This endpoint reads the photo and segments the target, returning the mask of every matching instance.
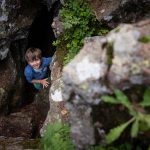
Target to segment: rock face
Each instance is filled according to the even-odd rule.
[[[140,21],[144,19],[148,19],[150,16],[150,5],[149,0],[131,0],[133,1],[127,0],[92,0],[91,3],[94,9],[94,11],[98,20],[103,22],[107,24],[111,27],[113,28],[117,26],[120,23],[134,23],[138,21]]]
[[[0,114],[6,114],[8,113],[8,109],[10,105],[11,101],[10,103],[9,98],[10,94],[13,90],[13,88],[15,84],[17,71],[16,72],[15,64],[11,56],[9,55],[7,59],[7,60],[1,62],[0,65],[0,75],[1,79],[0,86]]]
[[[48,112],[46,119],[40,132],[42,136],[44,134],[45,130],[46,129],[48,124],[59,122],[64,122],[68,120],[68,113],[64,105],[64,103],[62,97],[62,85],[63,87],[62,80],[62,74],[63,60],[65,53],[63,50],[57,50],[54,55],[53,58],[53,60],[50,67],[51,73],[51,86],[49,90],[49,96],[50,110]]]
[[[25,108],[20,112],[13,113],[6,117],[0,117],[0,123],[1,121],[0,128],[0,134],[1,136],[10,137],[18,137],[31,138],[36,135],[34,135],[36,131],[39,127],[38,124],[40,124],[41,119],[41,115],[37,110],[35,105],[33,104],[29,106],[28,106]]]
[[[101,101],[100,96],[113,93],[113,89],[122,89],[120,90],[131,89],[131,92],[133,87],[138,85],[146,87],[150,85],[149,80],[150,82],[150,41],[145,42],[145,38],[150,35],[150,20],[149,20],[133,25],[123,24],[118,27],[112,31],[105,37],[94,37],[85,39],[85,43],[84,46],[76,57],[64,68],[63,73],[64,88],[63,89],[63,97],[66,102],[66,106],[70,113],[70,118],[72,137],[77,149],[87,149],[89,145],[93,145],[97,142],[102,142],[104,138],[105,131],[107,131],[113,126],[117,124],[119,118],[129,118],[124,111],[117,110],[101,105]],[[110,122],[110,120],[116,120],[116,123]],[[96,136],[99,139],[95,139]],[[98,133],[94,132],[97,131]]]
[[[0,36],[0,75],[1,79],[0,86],[0,124],[4,123],[3,124],[0,129],[0,135],[9,136],[17,136],[32,137],[31,133],[35,122],[34,121],[33,116],[38,114],[35,113],[32,117],[25,113],[19,112],[11,114],[10,113],[20,109],[20,108],[27,99],[25,99],[27,94],[25,89],[24,68],[26,64],[24,58],[25,51],[27,47],[28,42],[29,30],[37,14],[43,7],[43,6],[48,7],[47,9],[51,8],[55,2],[60,1],[56,0],[34,0],[30,1],[26,0],[0,0],[0,23],[1,27]],[[42,98],[39,93],[38,98],[35,99],[38,110],[41,110],[39,106],[46,108],[41,111],[41,115],[46,116],[47,112],[49,108],[48,97],[48,91],[44,93]],[[3,132],[4,129],[9,130],[9,126],[11,129],[11,125],[13,130],[9,132]],[[40,104],[40,97],[43,100]],[[15,130],[16,134],[12,135]],[[24,125],[26,128],[23,128]],[[47,99],[45,97],[46,94]],[[30,109],[28,113],[30,113]],[[27,124],[25,125],[25,121]],[[18,132],[17,130],[18,127]]]
[[[27,44],[27,36],[29,28],[33,21],[35,15],[38,10],[39,10],[40,6],[40,1],[36,1],[35,3],[31,2],[23,1],[15,1],[17,0],[8,1],[2,0],[0,3],[0,23],[1,27],[0,36],[0,69],[1,81],[0,85],[1,91],[3,91],[1,96],[3,101],[0,105],[0,113],[3,114],[9,113],[9,108],[13,109],[20,106],[23,100],[22,96],[24,93],[24,80],[23,71],[25,64],[24,55]]]
[[[29,28],[31,25],[36,14],[41,8],[42,5],[46,5],[48,8],[48,9],[52,7],[54,3],[58,1],[59,2],[58,0],[35,0],[31,1],[21,0],[10,0],[12,1],[1,0],[0,5],[0,23],[1,27],[0,36],[0,60],[3,60],[7,56],[9,49],[10,51],[10,46],[11,42],[18,40],[25,39],[27,39]]]
[[[2,61],[7,55],[8,51],[9,51],[11,42],[16,40],[18,39],[22,39],[27,38],[27,35],[28,29],[32,22],[35,14],[39,8],[33,9],[34,7],[34,5],[40,6],[38,1],[33,5],[32,1],[29,5],[29,3],[25,1],[18,1],[14,0],[12,1],[8,1],[2,0],[1,3],[1,12],[0,23],[1,27],[0,38],[0,43],[1,47],[0,52],[0,57]],[[27,11],[31,12],[30,13],[30,15],[27,15]],[[29,9],[26,9],[27,8]]]
[[[27,140],[23,138],[10,138],[12,137],[8,138],[0,137],[0,149],[3,150],[3,149],[10,150],[23,150],[27,149],[30,150],[34,150],[39,148],[39,143],[40,141],[32,139],[27,139]]]
[[[58,38],[61,34],[62,33],[64,32],[64,29],[62,25],[61,20],[59,16],[58,16],[54,18],[53,21],[52,26],[51,24],[52,27],[56,38]]]

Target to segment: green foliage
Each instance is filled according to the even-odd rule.
[[[74,1],[70,0],[66,0],[64,6],[60,12],[60,14],[59,14],[62,18],[62,23],[65,30],[63,35],[55,42],[54,43],[55,46],[59,46],[60,48],[63,44],[61,43],[65,43],[66,44],[66,48],[68,51],[68,53],[66,57],[65,58],[65,64],[67,64],[79,51],[83,45],[84,41],[84,38],[87,37],[95,35],[103,35],[107,33],[108,33],[108,28],[104,28],[99,29],[99,26],[97,29],[98,22],[97,22],[93,12],[92,11],[89,5],[88,0],[76,0]]]
[[[137,118],[133,123],[131,129],[131,137],[137,137],[137,136],[139,129],[139,120]]]
[[[150,106],[150,88],[148,88],[145,93],[143,99],[143,101],[139,104],[144,107]]]
[[[150,114],[146,114],[139,111],[135,109],[131,102],[130,102],[128,98],[124,93],[119,90],[115,90],[115,98],[111,96],[103,96],[102,99],[104,102],[114,104],[121,104],[127,108],[129,113],[132,117],[130,120],[110,130],[111,131],[107,134],[106,139],[107,143],[109,144],[113,142],[118,139],[123,131],[131,124],[132,124],[131,129],[131,136],[132,138],[137,137],[138,134],[140,130],[142,131],[146,131],[150,129]],[[143,110],[145,106],[150,106],[150,88],[149,88],[145,91],[142,102],[139,105]]]
[[[42,150],[74,150],[74,147],[71,141],[70,134],[70,129],[68,125],[64,125],[60,123],[57,123],[49,125],[46,131],[44,136],[41,141],[42,144],[41,147]]]
[[[125,130],[130,123],[133,122],[134,118],[133,118],[127,122],[120,125],[110,130],[110,133],[106,136],[106,140],[108,144],[112,143],[113,142],[120,137],[121,133]]]
[[[133,147],[134,146],[129,143],[125,143],[118,145],[114,146],[110,145],[112,146],[108,145],[104,147],[105,146],[101,146],[97,147],[99,146],[93,147],[92,147],[89,149],[87,150],[134,150],[132,149],[137,150],[141,150],[143,149],[139,146]],[[148,150],[150,150],[149,148]]]
[[[126,95],[124,95],[122,91],[118,90],[116,90],[114,91],[116,98],[109,96],[103,96],[102,98],[104,102],[115,104],[122,104],[123,105],[127,108],[128,108],[130,114],[135,114],[136,113],[133,108],[131,103],[128,99]]]
[[[139,41],[143,43],[149,43],[150,41],[150,35],[146,35],[148,36],[145,36],[141,38],[140,39]]]

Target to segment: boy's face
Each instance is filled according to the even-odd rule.
[[[35,69],[39,69],[41,64],[41,59],[35,59],[37,60],[30,61],[28,62],[31,67]]]

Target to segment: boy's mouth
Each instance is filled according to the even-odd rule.
[[[35,68],[39,68],[41,66],[38,64],[33,66]]]

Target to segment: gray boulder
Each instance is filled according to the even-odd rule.
[[[66,102],[66,106],[70,113],[71,133],[72,133],[73,141],[77,148],[78,149],[87,149],[91,145],[93,145],[98,142],[100,143],[104,142],[105,138],[105,133],[112,127],[116,125],[120,122],[120,119],[125,121],[129,117],[124,109],[116,108],[107,105],[101,104],[101,96],[106,95],[112,94],[114,89],[128,90],[133,91],[134,86],[148,87],[150,84],[150,50],[149,52],[150,45],[149,41],[145,42],[143,39],[150,35],[150,21],[148,20],[134,25],[123,24],[118,27],[112,31],[105,37],[98,37],[86,38],[84,46],[78,54],[68,65],[64,67],[63,72],[63,79],[64,83],[63,94],[63,98]]]
[[[147,19],[150,17],[150,5],[149,0],[100,0],[102,1],[97,0],[93,0],[92,2],[91,0],[91,5],[93,6],[96,16],[99,21],[104,23],[113,28],[117,26],[118,24],[123,23],[134,23],[142,20]]]

